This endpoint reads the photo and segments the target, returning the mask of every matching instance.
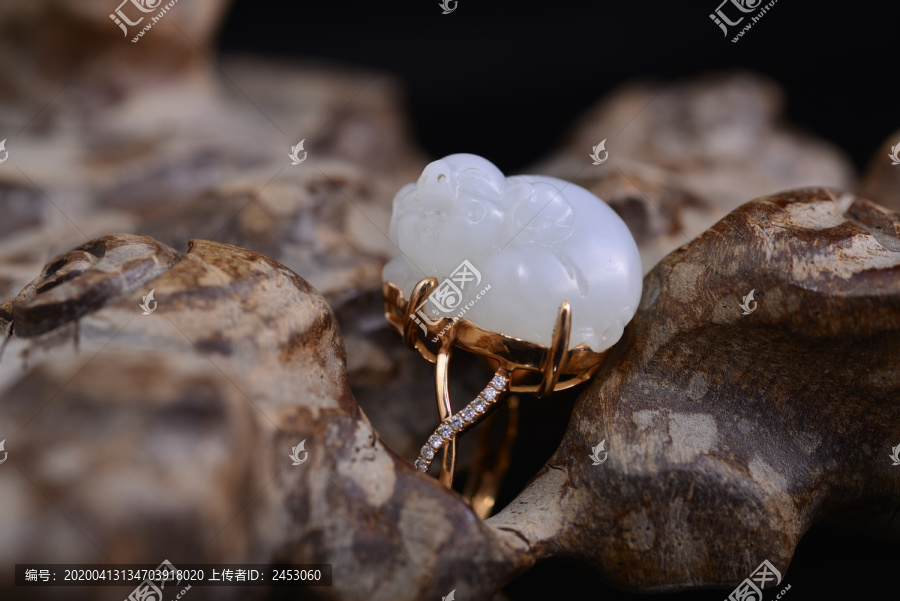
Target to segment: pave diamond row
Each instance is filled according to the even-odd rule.
[[[444,420],[441,424],[429,438],[427,443],[422,448],[414,465],[416,469],[422,472],[426,472],[435,456],[449,438],[460,433],[472,425],[493,405],[500,399],[507,390],[509,380],[503,371],[498,371],[489,384],[471,403],[458,413]]]

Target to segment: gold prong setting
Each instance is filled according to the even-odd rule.
[[[427,444],[423,446],[414,465],[418,471],[425,472],[429,469],[437,451],[442,447],[445,441],[462,433],[476,423],[491,407],[504,398],[509,391],[509,375],[506,369],[499,369],[490,382],[473,401],[457,414],[447,417],[429,438]]]

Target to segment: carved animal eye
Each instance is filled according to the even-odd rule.
[[[477,199],[471,199],[464,201],[465,207],[465,214],[469,221],[473,223],[478,223],[484,218],[486,211],[484,202]]]

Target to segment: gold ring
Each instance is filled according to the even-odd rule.
[[[403,336],[406,345],[435,365],[435,394],[441,421],[422,448],[414,464],[418,471],[427,471],[438,453],[442,452],[440,482],[449,489],[453,485],[456,459],[456,439],[489,416],[507,398],[512,397],[510,404],[511,412],[506,436],[495,463],[488,467],[484,465],[488,437],[483,437],[478,449],[472,476],[465,490],[468,502],[482,518],[490,514],[495,497],[509,464],[517,429],[516,419],[519,394],[529,394],[540,397],[578,385],[591,377],[609,354],[610,348],[598,353],[585,344],[568,349],[573,312],[568,301],[563,301],[559,308],[551,346],[547,347],[486,330],[463,318],[447,318],[431,321],[417,320],[414,311],[437,285],[436,278],[423,278],[414,287],[410,299],[405,299],[402,290],[391,282],[385,282],[383,289],[386,320]],[[449,364],[454,348],[492,359],[498,366],[493,377],[484,389],[458,413],[452,413],[448,383]]]

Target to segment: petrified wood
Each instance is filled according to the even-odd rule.
[[[4,564],[40,557],[42,561],[276,561],[333,563],[335,586],[306,591],[322,599],[437,599],[455,589],[458,598],[487,599],[540,558],[566,558],[588,565],[599,579],[618,587],[646,592],[705,586],[733,587],[766,558],[785,575],[798,540],[813,523],[828,520],[898,538],[898,473],[887,458],[899,428],[900,222],[896,214],[859,199],[841,216],[837,191],[805,189],[762,198],[743,205],[694,241],[671,254],[647,276],[640,310],[602,370],[580,397],[559,450],[514,502],[485,522],[480,522],[456,495],[415,471],[386,447],[350,395],[344,370],[344,352],[332,312],[320,296],[290,270],[253,252],[197,240],[185,256],[122,300],[96,304],[78,319],[27,338],[20,336],[15,304],[33,302],[45,293],[37,280],[32,298],[12,303],[12,334],[0,364],[0,420],[11,457],[0,469],[5,512],[0,513],[0,559]],[[71,290],[75,306],[94,265],[55,287]],[[601,439],[607,439],[608,461],[594,466],[587,455]],[[152,287],[160,304],[151,315],[142,315],[138,304]],[[303,439],[309,460],[295,467],[287,455]],[[758,304],[745,316],[739,304],[752,288]],[[104,245],[128,247],[128,241],[112,235]],[[109,590],[96,589],[89,598],[104,599]],[[145,250],[156,243],[134,239]]]

